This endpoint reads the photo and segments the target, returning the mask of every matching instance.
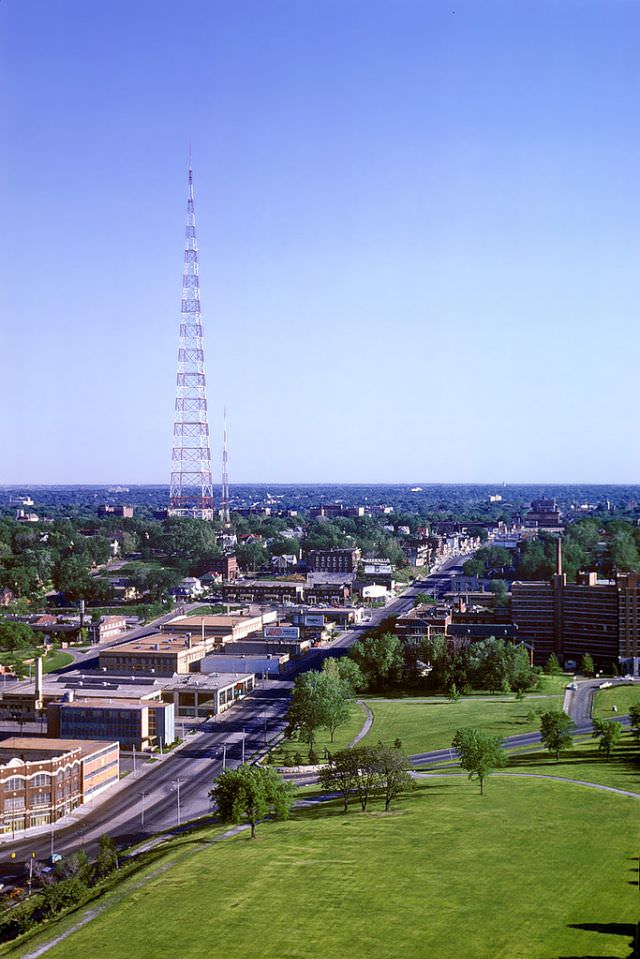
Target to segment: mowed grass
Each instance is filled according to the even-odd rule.
[[[457,729],[466,726],[476,727],[497,736],[506,737],[540,729],[539,713],[550,708],[561,708],[563,698],[558,695],[533,697],[519,701],[510,696],[499,695],[474,699],[462,699],[457,702],[446,700],[366,700],[374,716],[373,725],[363,741],[364,745],[372,745],[380,741],[391,746],[397,738],[401,740],[403,751],[412,754],[449,747]]]
[[[506,772],[522,772],[558,776],[565,778],[591,782],[640,793],[640,748],[630,732],[624,732],[619,744],[613,751],[608,761],[599,750],[597,741],[591,738],[577,741],[571,749],[560,753],[560,760],[556,762],[555,757],[547,751],[539,748],[534,752],[509,752],[509,762]]]
[[[627,714],[631,705],[640,705],[640,684],[630,684],[626,685],[620,684],[604,690],[599,690],[595,693],[592,714],[594,718],[610,718],[616,715],[611,706],[617,706],[617,715],[623,715]]]
[[[337,803],[297,812],[290,822],[262,824],[254,843],[244,833],[200,851],[119,901],[46,954],[53,959],[85,959],[98,949],[102,959],[153,959],[176,954],[185,959],[233,955],[234,959],[396,959],[450,959],[457,956],[467,959],[550,959],[557,956],[628,957],[637,910],[637,851],[640,846],[639,801],[564,783],[491,778],[484,798],[476,786],[459,777],[422,783],[386,817],[377,802],[371,813],[342,814]],[[26,945],[13,956],[29,952]]]
[[[325,748],[330,754],[347,747],[353,740],[363,727],[366,717],[365,710],[356,702],[350,702],[349,707],[349,721],[336,730],[333,743],[325,729],[319,730],[314,749],[320,762],[324,760]],[[295,766],[295,757],[299,752],[303,764],[309,763],[309,745],[301,741],[297,735],[289,739],[285,740],[282,744],[272,750],[271,755],[272,761],[277,765]]]

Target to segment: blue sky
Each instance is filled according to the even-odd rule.
[[[640,4],[606,0],[447,0],[134,0],[5,0],[0,5],[0,340],[1,369],[0,483],[168,482],[181,279],[188,143],[193,147],[214,470],[219,481],[222,408],[228,406],[231,481],[510,482],[635,482],[640,475],[637,403],[640,282],[640,65],[637,54]]]

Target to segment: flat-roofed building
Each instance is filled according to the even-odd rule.
[[[339,573],[354,573],[357,569],[361,554],[360,548],[330,548],[328,549],[318,549],[310,550],[308,554],[308,567],[310,571],[316,572]]]
[[[256,676],[245,671],[231,672],[206,671],[206,672],[175,677],[164,685],[162,694],[164,702],[170,702],[174,705],[176,717],[206,718],[223,712],[230,708],[240,699],[253,690]],[[218,657],[208,657],[203,663]]]
[[[119,780],[119,746],[117,742],[79,741],[38,737],[11,737],[0,741],[0,831],[5,834],[54,823],[88,800],[95,798]]]
[[[164,633],[159,632],[120,644],[100,652],[99,663],[101,668],[117,673],[135,673],[139,672],[161,676],[171,676],[176,673],[188,673],[207,653],[206,644],[192,641],[191,635]]]
[[[612,663],[624,663],[627,669],[637,672],[640,652],[640,586],[637,574],[619,574],[614,582],[599,582],[595,573],[580,573],[576,584],[566,582],[566,574],[558,573],[548,582],[513,582],[511,594],[512,618],[517,625],[521,639],[533,645],[536,663],[544,663],[553,652],[561,663],[570,662],[576,663],[588,652],[599,665],[609,668]]]
[[[68,692],[64,700],[49,704],[47,708],[47,732],[49,736],[82,740],[99,740],[118,741],[121,747],[145,750],[160,746],[167,746],[175,740],[173,703],[132,698],[76,698],[72,692]]]
[[[250,636],[261,633],[265,627],[276,622],[278,617],[276,610],[269,610],[257,615],[246,615],[241,613],[225,615],[183,616],[176,617],[160,628],[162,632],[168,631],[191,635],[192,639],[205,644],[207,652],[230,641],[240,641]]]

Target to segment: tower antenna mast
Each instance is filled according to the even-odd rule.
[[[221,516],[222,520],[225,525],[230,525],[230,502],[228,472],[228,456],[227,433],[227,412],[225,406],[224,411],[223,440],[222,471],[221,498]]]
[[[190,148],[189,155],[187,217],[186,225],[175,405],[169,503],[168,515],[212,520],[214,514],[209,431],[207,409],[205,363],[200,298],[199,273],[199,260],[195,222],[192,162]]]

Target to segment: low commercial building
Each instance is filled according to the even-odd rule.
[[[0,742],[0,832],[6,834],[55,822],[85,802],[98,796],[119,780],[119,746],[117,742],[78,741],[35,737],[10,737]]]
[[[236,655],[216,654],[206,657],[200,664],[201,673],[249,673],[259,676],[277,676],[286,666],[290,659],[289,653],[274,653],[255,655]]]
[[[245,671],[232,672],[212,671],[207,669],[200,673],[185,676],[175,677],[163,686],[162,696],[165,703],[170,702],[174,706],[176,716],[182,718],[206,718],[224,712],[254,689],[255,676]],[[203,664],[219,657],[209,657]]]
[[[176,673],[187,673],[206,655],[207,649],[205,643],[193,642],[190,634],[155,633],[119,645],[100,652],[99,663],[101,668],[114,673],[135,673],[139,672],[161,676],[171,676]]]
[[[234,614],[230,615],[179,616],[160,627],[162,632],[180,633],[182,635],[190,635],[192,639],[205,645],[207,653],[231,641],[240,641],[250,636],[258,635],[268,626],[277,622],[277,612],[273,610],[268,610],[255,615]]]
[[[97,740],[118,741],[122,748],[135,748],[142,751],[161,746],[167,746],[175,740],[173,703],[133,698],[76,698],[73,692],[69,690],[62,701],[47,704],[47,736],[82,740]]]
[[[125,616],[117,616],[102,616],[96,622],[91,624],[90,633],[92,642],[96,644],[106,642],[115,639],[127,630],[127,621]]]

